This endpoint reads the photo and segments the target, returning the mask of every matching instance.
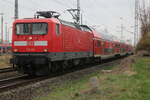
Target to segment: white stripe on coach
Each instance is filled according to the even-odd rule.
[[[14,46],[27,46],[27,42],[25,41],[14,41]]]
[[[48,46],[48,41],[34,41],[34,46]]]

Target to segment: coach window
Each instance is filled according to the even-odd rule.
[[[57,23],[55,29],[56,27],[56,34],[59,35],[60,33],[60,25],[58,24]]]

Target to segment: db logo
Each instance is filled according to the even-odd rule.
[[[28,41],[27,44],[28,42],[28,46],[34,46],[34,42],[32,41]]]

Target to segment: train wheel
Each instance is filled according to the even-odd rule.
[[[26,70],[24,66],[18,65],[16,65],[16,70],[20,73],[25,74]]]
[[[70,60],[68,62],[68,68],[73,68],[73,62],[74,61]]]
[[[33,66],[34,65],[26,65],[25,69],[23,70],[27,70],[28,75],[31,76],[36,76],[36,71]]]
[[[95,59],[95,63],[101,63],[101,58],[99,57]]]
[[[74,66],[78,66],[80,64],[80,60],[79,59],[75,59],[74,61],[73,59],[73,64]]]
[[[51,70],[51,64],[42,64],[38,65],[34,65],[34,67],[32,67],[35,74],[35,75],[40,76],[49,75]]]
[[[55,72],[59,70],[58,69],[60,68],[59,62],[53,62],[51,65],[51,72]]]
[[[81,64],[81,66],[85,64],[86,64],[86,59],[81,59],[79,63],[80,66]]]
[[[63,69],[67,69],[69,66],[68,61],[63,61],[62,63],[62,67]]]

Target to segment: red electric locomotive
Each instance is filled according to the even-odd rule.
[[[12,48],[13,53],[13,57],[12,62],[17,68],[19,72],[28,74],[33,75],[44,75],[50,73],[50,71],[55,71],[59,69],[64,69],[68,67],[72,67],[72,65],[77,65],[83,63],[90,62],[90,60],[99,60],[114,57],[117,55],[121,55],[123,53],[119,51],[117,51],[118,46],[116,45],[121,45],[120,43],[116,43],[112,41],[106,40],[102,37],[97,34],[94,30],[85,25],[81,25],[65,21],[59,19],[59,14],[55,12],[51,11],[47,11],[45,12],[37,12],[37,14],[36,18],[28,19],[24,19],[16,20],[13,24]],[[120,48],[125,48],[124,46],[120,46]],[[40,18],[41,16],[46,18]]]

